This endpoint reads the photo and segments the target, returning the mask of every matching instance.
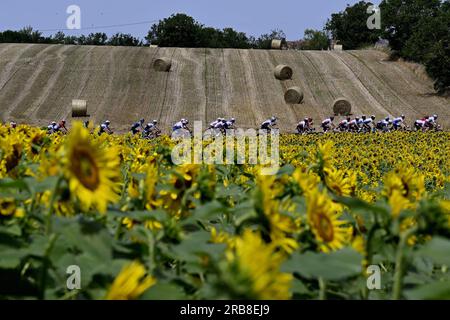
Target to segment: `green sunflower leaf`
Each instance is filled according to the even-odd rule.
[[[362,268],[361,264],[362,260],[362,256],[357,252],[351,249],[347,248],[336,252],[328,253],[317,253],[309,252],[302,254],[295,254],[287,261],[282,265],[282,271],[286,272],[297,273],[301,276],[310,279],[315,279],[322,278],[326,280],[342,280],[362,273]]]

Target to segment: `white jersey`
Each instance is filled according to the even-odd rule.
[[[425,122],[426,121],[424,121],[420,119],[418,121],[417,119],[415,123],[420,126],[424,126]]]
[[[221,121],[219,122],[216,124],[215,123],[214,129],[222,129],[224,126],[224,122]]]
[[[232,121],[226,121],[225,127],[228,128],[230,128],[234,126],[234,122]]]
[[[373,122],[372,118],[370,118],[365,120],[362,122],[366,125],[372,124]]]
[[[357,125],[360,126],[364,123],[364,120],[363,119],[359,119],[357,122]]]
[[[109,129],[109,125],[105,123],[103,123],[102,125],[101,123],[101,128],[104,130]]]
[[[389,122],[385,120],[383,120],[378,123],[383,127],[388,126]]]
[[[356,127],[357,123],[357,121],[355,118],[353,121],[352,119],[349,123],[349,125],[355,125]]]
[[[180,121],[178,122],[173,126],[173,130],[177,130],[185,128],[184,127],[183,123]]]
[[[213,128],[217,125],[217,123],[221,122],[219,121],[215,120],[217,121],[212,121],[214,122],[210,123],[210,127]]]
[[[298,127],[302,127],[303,128],[307,126],[306,122],[303,120],[304,121],[300,121],[298,124]]]
[[[398,117],[398,118],[393,119],[393,124],[397,125],[403,123],[403,119],[402,117]]]
[[[347,127],[349,123],[345,118],[344,120],[343,120],[338,124],[341,126]]]
[[[269,119],[269,120],[264,121],[261,126],[265,126],[263,127],[267,126],[271,126],[273,122],[271,122],[273,121]]]
[[[436,122],[434,121],[436,121],[434,117],[429,117],[426,121],[426,122],[432,124]]]
[[[332,123],[332,121],[329,117],[327,120],[326,118],[323,122],[322,120],[322,124],[323,126],[328,125]]]

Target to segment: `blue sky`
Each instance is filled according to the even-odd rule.
[[[11,29],[16,30],[28,25],[41,30],[66,28],[66,21],[68,16],[66,12],[67,6],[75,4],[81,8],[82,20],[82,28],[127,24],[145,21],[158,20],[174,13],[187,13],[205,25],[220,28],[231,27],[255,36],[266,33],[275,28],[284,30],[289,40],[301,39],[306,28],[321,29],[331,13],[343,10],[347,4],[354,4],[360,0],[226,0],[129,0],[125,1],[97,0],[1,0],[0,7],[0,30]],[[81,30],[64,32],[72,35],[87,34],[93,31],[105,32],[109,35],[118,32],[130,33],[141,38],[147,34],[151,24],[125,26],[92,30]],[[44,32],[48,35],[55,32]]]

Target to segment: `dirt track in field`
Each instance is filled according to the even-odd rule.
[[[280,129],[291,132],[299,120],[307,116],[314,118],[316,122],[332,114],[332,101],[338,97],[345,97],[351,101],[354,115],[375,114],[377,118],[405,114],[409,123],[424,115],[438,113],[440,122],[447,130],[450,126],[450,99],[436,96],[430,80],[419,79],[405,64],[385,61],[386,54],[373,50],[349,51],[340,52],[240,50],[229,49],[143,48],[12,44],[0,44],[0,120],[39,125],[47,125],[49,121],[65,118],[71,120],[71,99],[87,100],[90,120],[95,123],[108,119],[112,121],[114,129],[121,131],[127,130],[131,123],[141,118],[148,120],[157,119],[161,122],[161,128],[168,130],[173,123],[184,117],[192,121],[197,120],[206,124],[219,117],[235,117],[240,128],[258,127],[261,122],[273,115],[278,116]],[[301,105],[289,105],[284,102],[284,90],[293,85],[302,88],[305,98]],[[278,64],[288,64],[294,69],[294,75],[291,80],[279,81],[274,78],[273,69]],[[172,70],[167,73],[153,71],[152,61],[159,56],[171,57],[173,61]]]

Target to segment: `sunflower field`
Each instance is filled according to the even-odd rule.
[[[166,136],[150,141],[129,135],[93,135],[79,123],[74,123],[69,135],[49,135],[38,127],[20,126],[15,129],[0,125],[0,299],[367,299],[450,299],[450,133],[397,132],[386,134],[333,134],[304,136],[284,135],[280,137],[280,169],[276,175],[261,175],[259,165],[174,165],[170,159],[174,141]]]

